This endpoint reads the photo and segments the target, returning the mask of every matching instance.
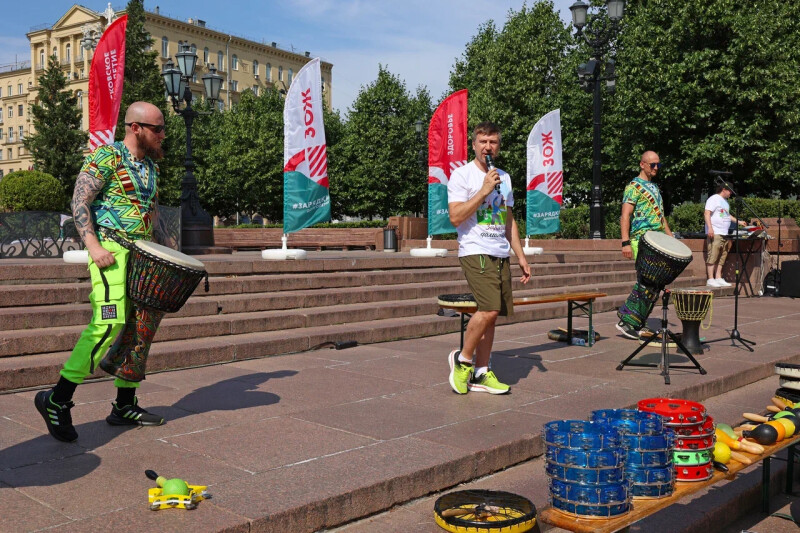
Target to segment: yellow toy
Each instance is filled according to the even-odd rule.
[[[189,510],[195,509],[200,501],[204,499],[210,499],[211,495],[206,491],[207,486],[188,485],[184,480],[176,478],[172,479],[168,479],[158,475],[154,470],[146,470],[145,473],[148,478],[156,481],[158,487],[148,489],[148,498],[151,510],[158,510],[168,508],[181,508]]]

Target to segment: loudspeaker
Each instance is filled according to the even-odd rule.
[[[780,285],[778,293],[780,296],[795,297],[800,297],[800,260],[793,260],[791,261],[785,261],[781,263]]]

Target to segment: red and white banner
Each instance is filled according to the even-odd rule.
[[[104,32],[94,53],[89,74],[89,144],[91,151],[99,146],[112,143],[114,139],[122,95],[124,79],[127,14],[114,21]]]
[[[428,160],[429,167],[428,186],[428,235],[456,232],[450,221],[449,217],[447,195],[447,187],[451,173],[468,162],[468,139],[467,126],[468,92],[464,89],[450,95],[438,106],[431,119],[428,134],[429,153]]]

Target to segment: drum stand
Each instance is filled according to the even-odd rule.
[[[670,368],[668,346],[668,337],[675,343],[679,350],[683,352],[690,360],[694,366],[682,366],[672,365],[672,368],[683,369],[695,369],[699,370],[700,374],[704,375],[708,372],[703,368],[682,343],[668,328],[668,305],[671,292],[667,289],[662,289],[662,313],[661,327],[656,333],[651,336],[630,355],[616,367],[616,370],[622,370],[624,366],[631,366],[655,368],[661,368],[666,386],[670,384],[669,370]],[[631,360],[657,338],[661,334],[661,363],[648,363],[630,362]]]

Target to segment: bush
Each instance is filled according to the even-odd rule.
[[[17,171],[9,174],[0,180],[0,208],[6,211],[64,211],[68,206],[68,200],[64,195],[61,183],[53,175],[38,171]]]

